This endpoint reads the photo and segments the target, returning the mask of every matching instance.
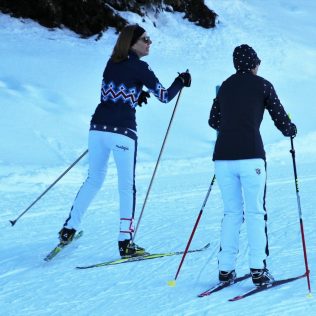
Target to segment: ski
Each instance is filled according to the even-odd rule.
[[[172,256],[176,255],[180,255],[184,253],[184,251],[179,251],[175,252],[170,252],[162,253],[148,254],[141,256],[130,257],[117,259],[115,260],[103,262],[86,266],[79,266],[75,268],[79,269],[86,269],[99,267],[115,265],[124,263],[140,261],[159,258]],[[198,249],[189,250],[188,253],[200,252],[205,250],[209,248],[210,244],[210,242],[203,247]]]
[[[198,293],[198,297],[203,297],[211,295],[211,294],[219,291],[232,285],[247,279],[251,277],[251,274],[249,273],[239,277],[238,277],[232,282],[220,282],[207,290],[199,294]]]
[[[235,301],[243,299],[252,295],[277,286],[291,282],[302,278],[306,277],[306,273],[302,274],[304,275],[301,275],[294,277],[283,279],[277,280],[270,284],[265,285],[254,288],[251,290],[243,294],[237,296],[228,300],[229,301]]]
[[[78,239],[83,235],[83,231],[79,231],[74,237],[71,242],[67,243],[69,244],[65,244],[59,243],[44,259],[45,261],[49,261],[51,260],[60,252],[66,247],[68,246],[74,241]]]

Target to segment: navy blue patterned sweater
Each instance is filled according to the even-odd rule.
[[[154,94],[161,102],[166,103],[172,100],[183,86],[181,79],[175,79],[171,86],[167,89],[164,88],[146,62],[140,60],[138,56],[134,52],[130,51],[128,59],[119,63],[115,63],[110,60],[108,61],[103,74],[101,93],[101,101],[97,107],[92,117],[91,124],[97,124],[129,128],[136,131],[136,119],[135,115],[138,98],[142,90],[143,86],[146,86],[150,92]]]
[[[210,114],[209,121],[209,125],[218,131],[218,135],[215,146],[213,156],[213,160],[232,160],[258,158],[265,159],[265,153],[263,144],[259,129],[263,118],[264,110],[267,109],[276,127],[282,132],[284,136],[290,136],[295,135],[296,127],[290,120],[278,98],[273,86],[270,82],[259,76],[244,71],[236,73],[223,82],[213,103]]]

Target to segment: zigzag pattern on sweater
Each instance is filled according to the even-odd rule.
[[[166,103],[168,102],[168,92],[159,82],[156,86],[156,87],[155,91],[151,91],[161,102]]]
[[[137,89],[134,87],[130,89],[127,88],[124,84],[120,84],[116,90],[115,83],[111,82],[107,85],[103,80],[102,84],[101,95],[101,101],[104,102],[110,99],[114,102],[116,103],[117,101],[121,99],[125,103],[129,103],[132,108],[135,108],[137,105],[137,101],[140,93],[137,94]]]

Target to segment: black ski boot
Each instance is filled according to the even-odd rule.
[[[59,237],[60,243],[66,245],[72,241],[74,236],[76,232],[76,230],[75,229],[71,229],[64,227],[60,230],[59,235]]]
[[[252,280],[254,284],[254,285],[258,286],[258,287],[263,285],[272,284],[274,281],[274,277],[269,273],[268,269],[264,268],[265,269],[249,269],[251,270]]]
[[[235,270],[231,270],[233,271],[219,271],[219,281],[222,282],[234,283],[234,281],[236,278],[236,274]]]
[[[145,249],[137,245],[130,240],[128,238],[127,240],[121,241],[118,242],[119,250],[120,254],[122,258],[132,257],[141,256],[147,254],[145,251]]]

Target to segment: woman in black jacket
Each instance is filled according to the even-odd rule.
[[[236,276],[235,269],[236,259],[238,252],[238,243],[240,226],[244,219],[246,220],[249,251],[249,265],[252,276],[253,283],[258,286],[273,282],[273,278],[266,267],[266,258],[268,254],[268,243],[266,222],[267,218],[265,206],[266,170],[265,152],[259,129],[265,109],[267,109],[275,125],[285,136],[292,137],[296,136],[296,128],[286,113],[276,94],[273,85],[265,79],[257,75],[258,69],[261,62],[256,53],[250,46],[244,44],[235,48],[233,55],[233,60],[236,72],[222,83],[211,109],[209,120],[209,125],[219,132],[215,145],[213,156],[216,176],[221,192],[224,205],[224,215],[222,223],[220,252],[218,257],[219,265],[219,281],[232,282]]]

